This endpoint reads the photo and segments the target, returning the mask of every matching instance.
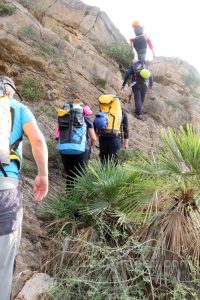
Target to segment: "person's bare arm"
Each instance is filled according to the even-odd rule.
[[[124,149],[128,149],[128,139],[124,139]]]
[[[94,129],[95,128],[89,128],[88,130],[91,141],[91,145],[93,146],[96,142],[97,139],[96,136]]]
[[[30,142],[32,148],[32,152],[38,169],[38,174],[35,179],[34,184],[33,190],[34,192],[34,197],[36,201],[41,201],[47,195],[48,191],[48,152],[45,140],[43,135],[38,127],[37,123],[33,121],[29,122],[27,122],[23,127],[24,132],[25,134],[28,138]]]

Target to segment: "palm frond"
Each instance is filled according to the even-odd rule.
[[[189,280],[190,261],[194,266],[199,267],[200,255],[200,233],[194,221],[194,218],[200,217],[198,212],[190,207],[191,211],[187,208],[183,202],[181,202],[167,210],[166,212],[156,216],[154,221],[145,229],[141,236],[141,242],[146,241],[149,247],[146,250],[145,259],[149,261],[151,266],[151,270],[155,277],[157,282],[160,282],[174,277],[180,280]]]
[[[76,177],[75,183],[73,191],[73,196],[81,201],[84,205],[85,209],[89,210],[89,208],[100,213],[102,207],[102,212],[107,208],[114,207],[117,202],[119,192],[122,187],[127,185],[127,182],[131,179],[129,179],[132,174],[119,165],[112,161],[107,164],[103,165],[98,161],[95,161],[88,166],[87,171],[85,175],[81,175]]]
[[[179,132],[177,132],[173,129],[169,128],[167,132],[161,131],[161,136],[166,147],[166,152],[160,155],[160,159],[163,165],[170,171],[185,177],[197,176],[198,181],[199,180],[200,170],[200,137],[198,133],[197,133],[192,125],[188,124],[185,128],[181,126]]]

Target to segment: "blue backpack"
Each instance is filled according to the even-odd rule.
[[[86,148],[86,141],[87,127],[84,119],[83,112],[83,107],[82,103],[74,103],[72,104],[65,104],[61,110],[58,110],[58,121],[59,133],[58,146],[58,150],[60,154],[72,155],[81,154],[85,152]]]
[[[96,115],[94,122],[95,126],[98,131],[101,130],[106,129],[108,125],[108,114],[103,112],[98,112]]]

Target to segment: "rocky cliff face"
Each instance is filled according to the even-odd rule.
[[[98,8],[89,6],[79,1],[73,0],[20,0],[18,1],[2,1],[13,7],[13,13],[3,15],[0,19],[0,73],[13,77],[18,87],[22,91],[23,81],[31,78],[39,81],[44,91],[40,101],[34,98],[25,102],[34,112],[45,136],[51,152],[52,142],[56,125],[56,117],[55,108],[68,100],[78,97],[88,102],[92,107],[94,111],[98,110],[98,97],[102,94],[111,93],[120,94],[125,101],[124,107],[129,114],[130,132],[130,148],[137,148],[149,151],[155,149],[159,142],[159,128],[170,126],[175,127],[190,122],[198,125],[200,119],[199,88],[200,77],[196,70],[185,62],[177,58],[167,58],[159,57],[149,64],[155,81],[153,89],[149,89],[144,108],[144,121],[137,120],[131,115],[134,109],[133,98],[128,103],[129,86],[122,95],[120,91],[123,80],[118,64],[113,60],[109,58],[98,48],[102,43],[127,42],[105,13],[101,12]],[[19,257],[17,283],[14,290],[15,295],[35,270],[39,270],[44,249],[45,233],[41,228],[42,222],[35,217],[35,205],[31,199],[31,187],[33,178],[29,173],[34,173],[34,168],[31,162],[30,148],[25,144],[24,152],[26,169],[24,169],[23,182],[25,213],[21,253]],[[50,158],[50,195],[56,195],[58,191],[55,181],[55,177],[62,182],[58,159],[52,154]],[[104,84],[100,84],[103,80]]]

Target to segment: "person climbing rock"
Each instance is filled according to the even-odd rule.
[[[121,102],[118,96],[112,95],[103,95],[99,97],[99,101],[100,111],[96,116],[94,123],[95,130],[97,133],[99,140],[99,149],[100,151],[99,156],[102,163],[105,163],[112,159],[117,160],[117,155],[121,147],[128,149],[129,128],[128,123],[128,118],[127,114],[121,106]]]
[[[63,109],[58,111],[58,127],[56,130],[56,138],[58,141],[58,150],[61,155],[62,161],[67,177],[67,189],[71,188],[74,181],[75,176],[84,170],[89,161],[91,152],[91,146],[95,145],[96,139],[96,135],[93,126],[93,122],[90,118],[92,111],[88,105],[84,105],[80,99],[75,99],[70,102],[63,105]]]
[[[134,95],[135,107],[135,112],[134,116],[138,119],[142,120],[141,114],[141,110],[144,103],[148,85],[151,89],[153,84],[153,79],[151,74],[146,64],[143,62],[139,60],[137,61],[133,60],[133,62],[125,76],[124,82],[123,82],[121,90],[123,90],[129,78],[131,77],[132,82],[131,83],[132,91]]]
[[[134,21],[132,24],[133,30],[134,28],[135,38],[131,38],[130,41],[131,46],[134,48],[137,54],[138,60],[145,62],[146,53],[147,49],[147,45],[148,45],[152,53],[153,57],[155,57],[155,53],[154,50],[153,45],[149,37],[145,34],[144,33],[144,29],[142,25],[140,25],[139,21]]]

